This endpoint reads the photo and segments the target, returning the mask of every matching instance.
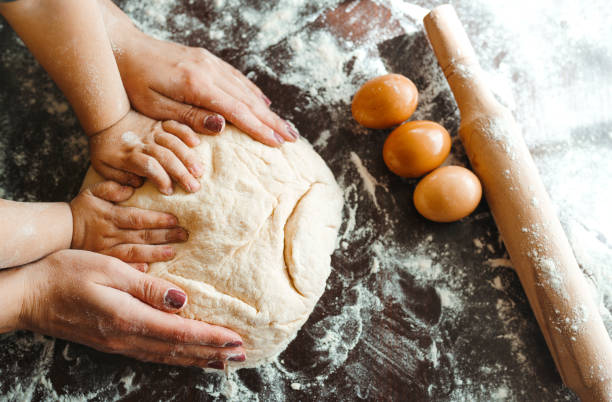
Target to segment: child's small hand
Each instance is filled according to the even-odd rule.
[[[188,233],[178,225],[177,219],[172,214],[115,205],[114,202],[121,202],[129,199],[134,192],[133,188],[110,181],[106,181],[94,185],[82,191],[70,204],[73,217],[73,232],[71,248],[93,251],[113,256],[129,263],[144,263],[169,260],[174,257],[174,249],[170,246],[161,246],[162,244],[185,241],[188,237]]]
[[[105,178],[136,187],[142,185],[142,177],[148,178],[162,193],[168,195],[173,193],[172,179],[178,182],[187,192],[196,192],[201,186],[196,178],[201,176],[203,168],[191,148],[200,142],[198,135],[187,126],[173,121],[159,122],[148,118],[134,111],[130,111],[124,118],[111,127],[90,137],[90,155],[92,167]]]

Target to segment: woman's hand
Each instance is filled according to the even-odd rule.
[[[173,193],[172,179],[176,181],[188,192],[196,192],[201,186],[196,178],[200,177],[204,168],[190,148],[200,143],[199,136],[187,126],[173,121],[159,122],[132,111],[111,127],[90,137],[89,143],[91,163],[95,170],[106,178],[127,185],[137,187],[142,184],[142,177],[148,178],[162,193],[169,195]]]
[[[134,192],[133,188],[109,181],[94,184],[89,188],[84,189],[70,204],[73,217],[73,227],[71,248],[98,252],[118,258],[129,263],[145,263],[169,260],[174,257],[174,249],[170,246],[161,246],[162,244],[186,241],[189,235],[182,227],[177,227],[178,223],[177,218],[172,215],[165,213],[129,207],[116,206],[112,203],[126,201]]]
[[[286,141],[294,141],[299,137],[296,129],[269,109],[270,101],[261,90],[239,71],[203,48],[194,48],[152,38],[137,30],[124,16],[113,17],[105,14],[107,29],[111,25],[108,20],[116,18],[109,34],[114,45],[116,59],[127,94],[134,108],[145,115],[158,120],[175,120],[188,125],[195,131],[204,134],[217,134],[223,128],[221,115],[255,139],[270,146],[277,146]]]
[[[223,369],[227,361],[245,361],[245,355],[240,336],[228,329],[181,317],[174,314],[187,304],[187,295],[176,286],[164,280],[144,274],[114,258],[85,251],[65,250],[53,254],[40,261],[18,268],[23,276],[24,291],[21,312],[17,327],[65,339],[87,345],[101,351],[126,355],[140,360],[184,366],[194,366]]]

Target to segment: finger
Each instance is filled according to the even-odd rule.
[[[162,122],[162,126],[163,130],[177,137],[184,143],[189,147],[193,147],[199,145],[201,141],[197,133],[190,128],[189,126],[178,122],[174,120],[167,120]]]
[[[149,267],[147,263],[129,263],[128,265],[141,272],[147,272]]]
[[[172,246],[129,244],[120,244],[104,250],[99,253],[115,257],[127,263],[151,263],[171,260],[175,255],[175,250]]]
[[[112,180],[121,184],[125,185],[129,185],[136,188],[142,186],[143,182],[142,178],[132,173],[117,169],[109,166],[104,163],[95,163],[97,164],[92,164],[95,170],[106,179]]]
[[[127,163],[131,171],[141,176],[149,179],[157,187],[159,191],[166,195],[171,195],[173,192],[172,180],[168,174],[156,159],[143,153],[137,152],[130,154]]]
[[[162,229],[128,230],[120,231],[117,237],[119,241],[125,244],[129,243],[134,244],[150,244],[154,245],[170,243],[183,242],[188,239],[188,234],[186,230],[182,228],[175,228],[171,229]]]
[[[133,207],[113,206],[111,218],[114,224],[121,229],[165,229],[175,227],[178,223],[177,218],[171,214],[167,213]]]
[[[287,141],[295,141],[299,136],[295,128],[286,121],[282,119],[268,108],[258,97],[254,97],[250,91],[250,99],[247,103],[252,112],[259,120],[279,134]],[[236,99],[245,99],[245,87],[239,80],[232,76],[233,80],[220,80],[219,84],[222,89],[231,95]]]
[[[105,302],[109,304],[111,311],[118,311],[129,315],[124,319],[133,325],[129,327],[150,338],[174,344],[187,344],[218,347],[240,347],[243,343],[241,337],[236,333],[224,327],[209,324],[199,321],[185,318],[170,312],[175,312],[187,303],[187,295],[182,289],[168,281],[145,274],[132,269],[126,269],[125,265],[119,261],[106,265],[107,273],[105,283],[99,283],[107,289],[114,290],[112,297],[106,297]],[[134,298],[139,299],[142,303],[135,302]]]
[[[123,186],[117,182],[111,181],[106,181],[104,182],[100,182],[93,185],[89,188],[90,190],[95,196],[107,201],[114,202],[120,202],[125,201],[131,197],[134,191],[132,187],[127,186]]]
[[[185,359],[202,362],[207,366],[207,361],[217,361],[224,362],[229,361],[238,362],[242,362],[246,360],[246,354],[243,347],[222,348],[204,345],[182,344],[177,344],[166,342],[140,335],[128,335],[122,338],[122,342],[136,354],[143,354],[153,359],[163,356],[170,359],[164,362],[167,364],[178,364],[176,363],[171,363]],[[115,352],[122,352],[120,348]]]
[[[195,131],[202,134],[213,135],[221,133],[225,127],[225,120],[223,116],[219,114],[200,107],[185,104],[166,97],[158,93],[159,98],[155,101],[161,109],[165,110],[165,113],[161,113],[160,118],[167,120],[175,120],[189,126]]]
[[[195,192],[200,189],[200,183],[189,172],[185,166],[177,156],[171,150],[159,145],[148,145],[144,148],[144,152],[156,159],[170,176],[182,186],[187,192]]]
[[[284,138],[259,120],[245,103],[237,100],[219,88],[214,88],[210,87],[206,92],[202,92],[198,98],[200,102],[203,102],[203,106],[222,114],[231,122],[256,140],[270,146],[278,146],[285,142]]]
[[[211,361],[203,359],[194,358],[176,357],[169,355],[157,354],[153,354],[149,352],[133,352],[129,351],[121,354],[143,361],[160,364],[164,364],[176,366],[191,367],[197,367],[207,369],[225,370],[225,361]],[[106,351],[112,353],[112,351]]]
[[[192,150],[191,150],[178,138],[172,134],[164,133],[159,133],[154,137],[157,144],[170,150],[176,155],[194,177],[201,177],[204,171],[204,166],[199,162],[197,157]],[[186,127],[188,126],[180,125]],[[175,122],[173,123],[180,124]]]

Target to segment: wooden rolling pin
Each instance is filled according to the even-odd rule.
[[[444,5],[433,9],[424,19],[425,29],[440,65],[448,81],[460,110],[461,118],[459,134],[474,170],[482,182],[486,198],[511,259],[564,383],[578,394],[582,401],[612,401],[612,343],[600,316],[597,303],[593,300],[593,292],[579,268],[563,230],[518,127],[510,112],[497,102],[487,85],[471,44],[452,6]]]

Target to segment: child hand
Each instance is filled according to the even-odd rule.
[[[121,202],[129,199],[134,192],[133,188],[110,181],[98,183],[82,191],[70,204],[73,217],[73,232],[71,248],[97,252],[118,258],[129,263],[144,263],[170,260],[175,255],[172,246],[161,246],[162,244],[187,241],[188,233],[178,225],[177,219],[171,214],[115,205],[114,202]]]
[[[270,101],[261,90],[238,70],[203,48],[194,48],[152,38],[133,28],[125,28],[127,32],[121,32],[118,46],[119,50],[115,55],[126,91],[134,108],[146,115],[159,120],[175,120],[188,125],[197,132],[205,134],[215,134],[221,131],[223,127],[219,122],[221,115],[255,139],[270,146],[277,146],[286,141],[295,141],[299,136],[294,127],[290,125],[269,109]]]
[[[134,111],[130,111],[126,116],[113,126],[90,137],[90,155],[92,167],[105,178],[136,187],[142,185],[142,177],[148,178],[162,193],[169,195],[173,193],[172,179],[178,182],[187,192],[196,192],[201,186],[196,178],[201,176],[204,168],[190,148],[200,143],[197,134],[188,127],[174,121],[159,122],[148,118]]]

